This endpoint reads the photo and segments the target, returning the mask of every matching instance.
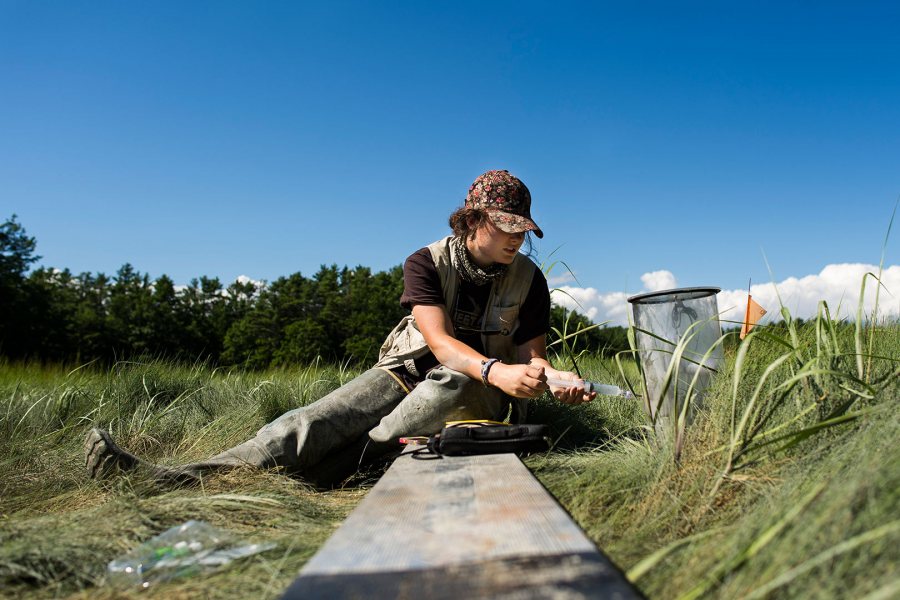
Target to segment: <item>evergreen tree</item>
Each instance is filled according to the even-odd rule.
[[[68,359],[77,342],[76,324],[73,316],[78,311],[79,297],[76,281],[68,270],[58,271],[45,268],[39,268],[31,273],[24,283],[23,291],[28,299],[26,317],[21,325],[27,332],[18,340],[25,356],[56,361]]]
[[[165,356],[178,356],[184,344],[184,327],[179,318],[179,300],[174,283],[167,275],[162,275],[154,281],[149,309],[149,319],[152,324],[152,330],[149,335],[148,344],[149,349],[154,355]]]
[[[376,274],[364,266],[353,268],[323,265],[310,279],[299,273],[279,278],[269,286],[237,281],[224,288],[218,278],[200,276],[181,289],[165,274],[153,281],[126,262],[112,279],[101,273],[74,275],[66,269],[40,268],[28,274],[29,266],[39,258],[33,254],[37,244],[13,217],[0,227],[0,353],[8,357],[63,361],[113,360],[150,354],[188,361],[200,358],[257,369],[308,362],[315,360],[373,362],[386,335],[407,312],[398,304],[403,288],[402,268],[398,266]],[[583,349],[610,354],[628,347],[624,328],[592,328],[586,316],[554,306],[551,313],[553,327],[564,334],[584,329],[570,342],[576,352]]]
[[[74,346],[69,348],[68,357],[73,358],[79,362],[100,358],[111,358],[113,354],[113,344],[106,317],[111,290],[110,280],[105,274],[99,273],[95,276],[90,273],[82,273],[76,279],[74,285],[78,298],[77,308],[73,317],[75,337]]]
[[[127,262],[118,271],[110,290],[106,319],[112,345],[112,349],[116,356],[124,357],[142,355],[151,353],[150,343],[153,338],[152,307],[153,303],[153,292],[148,276],[137,271]]]
[[[36,247],[36,239],[28,236],[24,228],[18,223],[16,215],[13,215],[0,226],[0,350],[8,356],[20,357],[28,353],[28,327],[33,320],[28,295],[25,290],[25,276],[29,266],[41,258],[34,254]]]

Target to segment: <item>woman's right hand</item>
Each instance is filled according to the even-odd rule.
[[[536,398],[548,389],[544,367],[525,364],[506,364],[497,362],[493,364],[488,374],[488,383],[509,395],[518,398]]]

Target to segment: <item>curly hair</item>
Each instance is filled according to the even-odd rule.
[[[449,224],[455,236],[464,239],[468,239],[474,236],[476,230],[486,222],[487,216],[485,212],[480,209],[463,206],[453,212],[449,218]],[[470,220],[473,225],[470,225]]]

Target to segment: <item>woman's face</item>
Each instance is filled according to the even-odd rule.
[[[524,241],[525,237],[525,232],[513,233],[506,233],[495,226],[489,219],[485,219],[481,225],[476,229],[474,236],[468,239],[466,243],[469,251],[479,266],[486,267],[494,263],[511,264]]]

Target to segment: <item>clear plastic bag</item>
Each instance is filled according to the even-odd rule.
[[[275,544],[240,544],[228,533],[214,527],[206,522],[192,520],[172,528],[147,541],[132,551],[110,562],[107,569],[113,585],[127,586],[138,585],[146,588],[152,583],[214,570],[242,557],[249,556],[273,548]]]

